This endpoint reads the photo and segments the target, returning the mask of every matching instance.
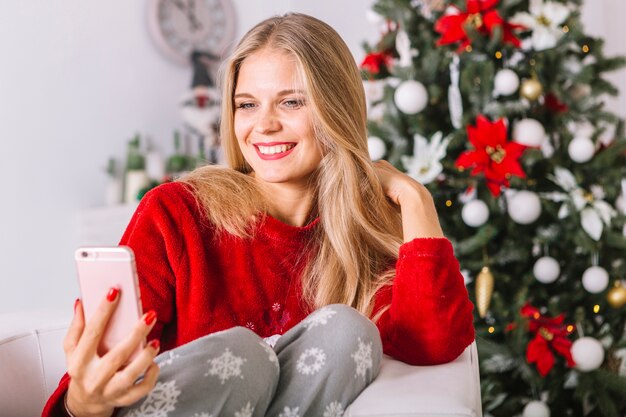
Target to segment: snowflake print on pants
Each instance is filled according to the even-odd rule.
[[[322,325],[326,325],[329,319],[337,313],[332,308],[328,307],[324,307],[313,313],[302,322],[305,327],[309,330],[317,326]]]
[[[167,365],[171,365],[174,361],[176,359],[180,357],[181,356],[177,354],[171,351],[169,352],[168,353],[168,359],[164,360],[158,364],[159,368],[162,368]]]
[[[235,412],[235,413],[234,417],[252,417],[254,410],[254,406],[253,408],[249,402],[248,401],[247,405],[242,408],[239,412]]]
[[[296,367],[297,371],[305,375],[312,375],[320,371],[322,367],[325,363],[326,355],[322,349],[318,348],[310,348],[305,350],[305,352],[301,354],[297,362]],[[314,361],[311,363],[307,363],[307,360],[310,356]]]
[[[278,417],[300,417],[299,412],[299,407],[296,407],[292,409],[289,407],[285,407],[283,411],[283,412],[280,413]]]
[[[132,411],[127,417],[167,417],[169,412],[175,411],[178,396],[180,395],[181,391],[177,389],[175,380],[163,383],[158,382],[139,408]]]
[[[371,369],[373,365],[372,356],[372,342],[366,343],[362,342],[360,337],[358,339],[359,346],[358,350],[350,355],[354,360],[356,364],[356,369],[355,378],[359,376],[365,377],[367,371]]]
[[[213,415],[205,412],[201,412],[203,413],[193,413],[195,414],[191,417],[213,417]]]
[[[342,417],[344,413],[344,410],[341,404],[337,401],[333,401],[326,407],[324,412],[323,417]]]
[[[247,361],[247,359],[233,355],[227,347],[225,351],[221,356],[208,361],[211,365],[211,367],[205,376],[212,375],[217,375],[221,381],[222,385],[227,380],[232,377],[237,377],[244,378],[240,367]]]

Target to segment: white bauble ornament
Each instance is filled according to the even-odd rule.
[[[381,138],[374,136],[368,137],[368,150],[371,160],[376,161],[382,159],[385,155],[387,150],[385,142]]]
[[[603,347],[599,341],[591,337],[582,337],[572,343],[571,350],[572,357],[576,364],[576,368],[581,371],[586,372],[597,369],[603,364],[605,352]]]
[[[526,225],[532,223],[539,218],[541,211],[541,203],[537,194],[530,191],[523,190],[515,193],[508,199],[508,212],[510,217],[517,223]]]
[[[540,282],[546,284],[552,283],[559,277],[560,273],[560,267],[558,262],[554,258],[547,256],[545,256],[538,259],[535,263],[533,269],[533,273],[536,279]]]
[[[540,401],[530,401],[524,408],[522,416],[525,417],[550,417],[550,411],[546,404]]]
[[[603,291],[607,288],[609,281],[609,276],[607,271],[603,268],[599,266],[592,266],[585,270],[582,277],[582,283],[584,288],[589,292],[594,294],[599,293]]]
[[[516,92],[520,84],[520,80],[517,74],[513,70],[507,69],[502,69],[496,73],[494,81],[494,90],[497,94],[505,96],[510,95]]]
[[[545,139],[546,133],[544,128],[541,123],[534,119],[528,118],[519,121],[514,125],[513,138],[514,141],[530,147],[535,147],[540,146]]]
[[[486,204],[481,200],[472,200],[464,205],[461,214],[463,221],[469,226],[473,227],[477,227],[481,226],[488,220],[489,216],[489,210]]]
[[[568,146],[568,154],[572,160],[579,163],[583,163],[589,161],[593,156],[595,152],[595,146],[593,142],[589,137],[583,136],[577,136],[572,140]]]
[[[417,114],[425,108],[428,102],[428,93],[424,85],[417,81],[409,80],[401,83],[397,88],[394,94],[394,102],[399,110],[406,114]]]

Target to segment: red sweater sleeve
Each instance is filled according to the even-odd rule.
[[[144,311],[154,309],[157,313],[158,321],[147,339],[160,338],[164,325],[172,320],[174,314],[174,278],[173,265],[176,265],[181,250],[180,235],[177,223],[180,211],[193,208],[195,203],[193,197],[183,185],[178,183],[163,184],[145,195],[136,210],[119,244],[131,246],[135,253],[142,303]],[[67,416],[63,402],[64,395],[68,388],[70,379],[66,373],[54,392],[48,400],[42,413],[42,417],[52,417]]]
[[[384,353],[402,361],[414,365],[430,365],[448,362],[457,358],[474,339],[473,314],[473,305],[469,299],[460,270],[458,262],[454,256],[451,243],[445,238],[418,238],[401,246],[396,267],[396,276],[392,286],[384,288],[377,294],[375,312],[389,305],[377,322],[381,335]]]
[[[70,378],[67,372],[62,378],[59,383],[56,389],[46,403],[42,412],[42,417],[69,417],[65,409],[64,402],[64,397],[69,385]]]
[[[143,197],[120,241],[120,245],[125,245],[133,248],[137,268],[143,311],[154,310],[157,314],[157,321],[147,340],[155,338],[161,339],[162,350],[172,348],[172,341],[162,339],[168,337],[162,334],[165,325],[174,321],[175,315],[175,274],[182,250],[181,227],[187,226],[180,223],[181,213],[185,215],[190,203],[196,201],[182,183],[166,183],[152,190]]]

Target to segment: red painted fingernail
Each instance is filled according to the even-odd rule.
[[[160,343],[158,339],[154,339],[149,342],[149,346],[155,350],[159,350],[160,346]]]
[[[107,298],[108,301],[111,302],[115,301],[119,293],[119,289],[115,288],[111,288],[108,293],[106,298]]]
[[[150,310],[144,317],[144,321],[146,324],[147,325],[152,325],[156,319],[157,317],[157,315],[155,311],[154,310]]]
[[[80,298],[78,298],[75,300],[74,307],[74,312],[76,312],[78,306],[80,301]]]

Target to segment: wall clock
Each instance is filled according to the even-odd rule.
[[[191,65],[190,54],[195,50],[209,52],[218,56],[223,56],[232,45],[235,36],[236,24],[236,15],[231,0],[149,0],[149,27],[151,35],[160,51],[173,61],[183,65]]]

